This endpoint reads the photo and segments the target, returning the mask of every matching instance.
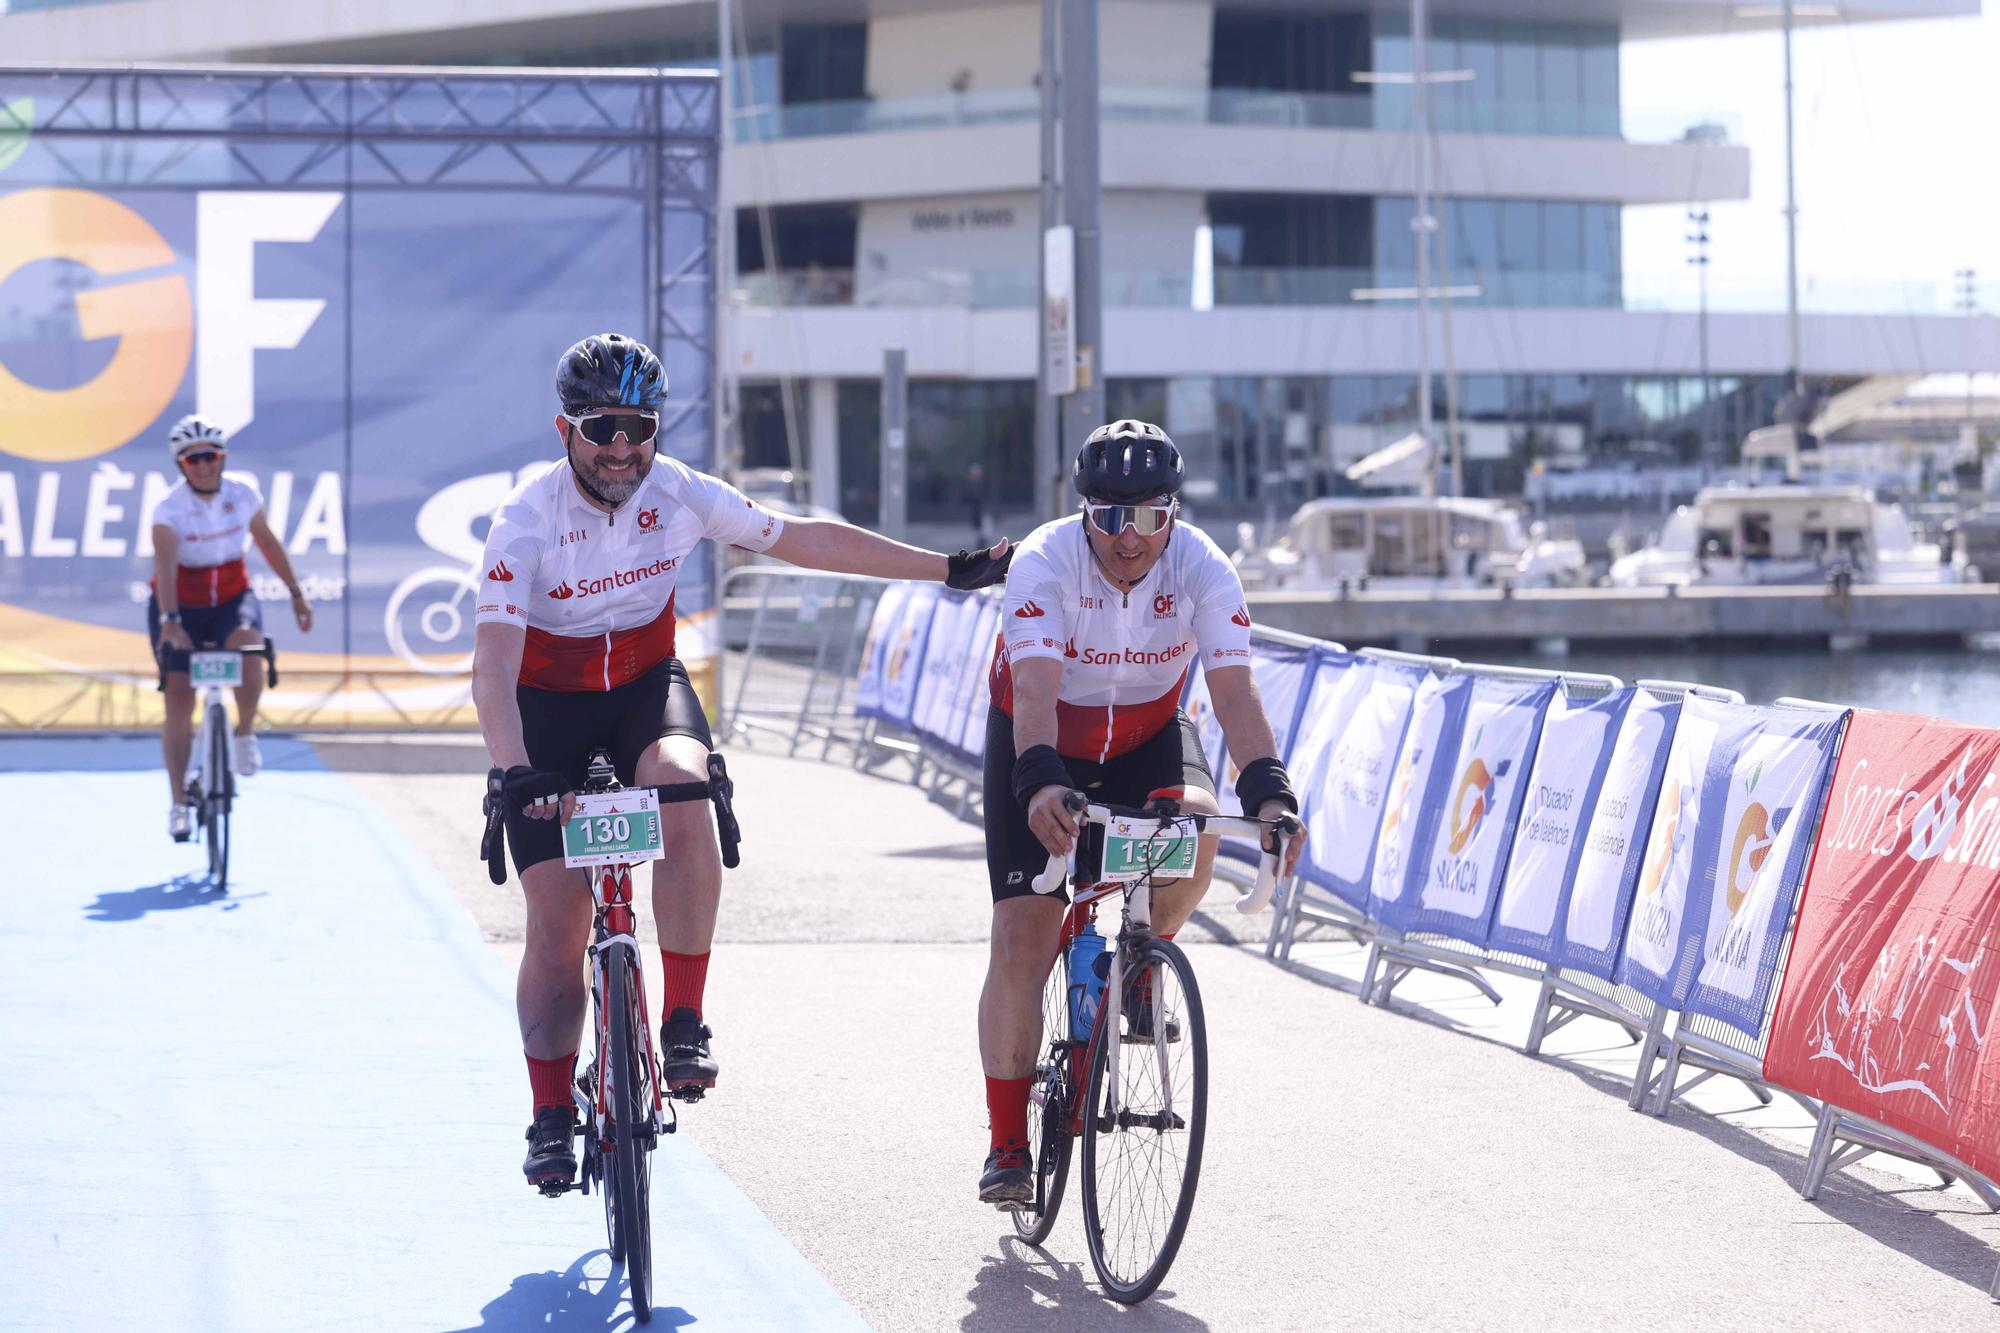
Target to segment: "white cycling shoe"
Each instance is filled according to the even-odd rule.
[[[257,774],[261,769],[261,754],[257,739],[254,734],[241,734],[234,737],[233,766],[237,776],[247,777]]]
[[[169,824],[170,836],[177,842],[186,842],[191,835],[192,823],[192,813],[190,807],[180,802],[176,802],[170,807]]]

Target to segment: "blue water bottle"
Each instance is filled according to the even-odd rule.
[[[1100,964],[1106,950],[1106,940],[1095,931],[1094,923],[1088,923],[1071,941],[1068,959],[1068,993],[1071,1037],[1078,1041],[1089,1041],[1101,1007],[1107,972]]]

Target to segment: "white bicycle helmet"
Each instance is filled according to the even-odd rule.
[[[211,420],[199,414],[189,414],[178,420],[170,430],[168,440],[171,455],[177,463],[185,452],[204,445],[227,450],[228,438],[222,428]]]

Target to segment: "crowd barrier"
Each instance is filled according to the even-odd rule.
[[[1782,1091],[1818,1118],[1801,1192],[1813,1198],[1827,1175],[1874,1151],[1905,1157],[1960,1181],[2000,1212],[2000,1042],[1986,1043],[2000,1006],[2000,731],[1792,698],[1763,706],[1699,684],[1505,668],[1332,644],[1257,630],[1251,665],[1311,833],[1296,876],[1281,888],[1265,952],[1288,966],[1302,928],[1323,923],[1369,948],[1359,998],[1386,1006],[1400,981],[1419,968],[1461,977],[1498,1002],[1489,972],[1525,977],[1540,987],[1524,1050],[1581,1016],[1610,1020],[1642,1044],[1628,1104],[1659,1116],[1692,1087],[1719,1074],[1741,1080],[1763,1101]],[[956,595],[928,585],[886,585],[859,639],[852,702],[857,765],[885,746],[965,780],[961,803],[975,799],[999,613],[997,597]],[[1184,697],[1231,813],[1235,773],[1198,672]],[[1247,862],[1249,846],[1226,844],[1217,867]]]

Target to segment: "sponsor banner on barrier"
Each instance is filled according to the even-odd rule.
[[[2000,731],[1865,710],[1854,712],[1840,754],[1766,1049],[1765,1071],[1770,1080],[1882,1122],[1957,1156],[1990,1178],[2000,1179],[2000,1041],[1992,1037],[2000,998]]]
[[[1280,758],[1287,755],[1304,700],[1303,688],[1313,648],[1258,638],[1253,632],[1251,667]],[[1223,814],[1244,813],[1234,785],[1240,767],[1228,755],[1226,743],[1208,693],[1207,668],[1192,675],[1184,708],[1193,724],[1216,782],[1219,806]],[[1257,844],[1249,838],[1223,837],[1219,850],[1240,859],[1255,860],[1258,854]]]
[[[967,662],[967,673],[961,684],[958,748],[974,761],[982,759],[985,751],[986,727],[991,701],[987,681],[991,673],[997,648],[1002,605],[998,596],[987,596],[980,599],[980,614],[974,625]]]
[[[961,722],[957,693],[968,659],[973,655],[971,639],[979,617],[979,602],[969,594],[945,593],[936,600],[925,656],[921,664],[911,719],[912,731],[934,744],[956,751]]]
[[[915,700],[926,654],[935,611],[942,598],[941,585],[925,583],[912,586],[899,621],[885,649],[880,717],[905,730],[912,729]]]
[[[1451,759],[1441,820],[1423,865],[1412,868],[1421,876],[1413,927],[1434,930],[1483,946],[1486,942],[1496,893],[1509,860],[1544,717],[1559,688],[1554,680],[1526,682],[1474,677],[1461,741]]]
[[[1685,1003],[1686,1011],[1715,1017],[1754,1037],[1760,1033],[1792,909],[1804,878],[1846,712],[1803,713],[1792,709],[1765,710],[1760,730],[1747,740],[1733,762],[1718,861],[1710,893],[1696,976]]]
[[[1714,981],[1702,1009],[1756,1035],[1787,916],[1802,876],[1808,843],[1843,714],[1720,703],[1695,698],[1685,699],[1637,895],[1630,915],[1618,978],[1657,1003],[1687,1009],[1699,974],[1711,964]],[[1754,901],[1757,911],[1736,925],[1737,914]]]
[[[1417,894],[1428,868],[1428,859],[1442,822],[1447,791],[1454,775],[1451,763],[1463,739],[1465,721],[1473,690],[1473,678],[1461,674],[1440,678],[1428,675],[1417,689],[1384,809],[1368,903],[1369,916],[1394,930],[1407,931],[1414,924],[1418,909]]]
[[[885,677],[890,645],[894,642],[901,625],[906,607],[915,585],[896,581],[884,586],[874,609],[864,642],[855,691],[855,710],[858,716],[881,718]]]
[[[1680,698],[1663,698],[1641,688],[1633,694],[1621,720],[1587,826],[1563,917],[1558,963],[1609,980],[1614,974],[1633,898],[1647,867],[1644,852],[1663,805],[1661,792],[1682,706]],[[1672,816],[1678,828],[1684,789],[1677,785]]]
[[[1694,697],[1684,699],[1648,838],[1642,856],[1641,878],[1626,923],[1623,952],[1615,980],[1633,986],[1653,1002],[1677,1004],[1672,995],[1676,961],[1684,946],[1683,924],[1690,918],[1688,897],[1699,866],[1712,868],[1721,820],[1719,807],[1727,795],[1721,783],[1711,782],[1711,761],[1730,715],[1728,705]]]
[[[1560,691],[1545,715],[1516,833],[1487,943],[1546,962],[1557,961],[1561,937],[1560,926],[1585,843],[1585,835],[1603,787],[1619,726],[1635,691],[1628,688],[1579,703]]]
[[[1357,907],[1365,906],[1377,851],[1377,839],[1398,755],[1419,684],[1431,676],[1424,667],[1321,651],[1307,701],[1306,720],[1293,749],[1302,758],[1296,775],[1310,833],[1300,864],[1303,881]]]

